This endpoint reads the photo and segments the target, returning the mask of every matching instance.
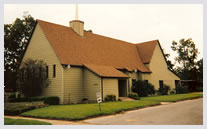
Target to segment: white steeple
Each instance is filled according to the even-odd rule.
[[[78,13],[78,4],[76,4],[76,9],[75,16],[75,20],[79,20]]]
[[[81,36],[84,36],[84,22],[79,20],[78,13],[78,4],[76,4],[75,16],[75,20],[70,21],[69,24],[70,26],[73,30],[74,31]]]

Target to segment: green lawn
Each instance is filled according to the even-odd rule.
[[[166,102],[173,102],[189,99],[202,97],[203,95],[203,93],[189,93],[187,94],[181,94],[167,95],[159,96],[145,97],[141,97],[141,100],[151,101]]]
[[[20,119],[16,119],[4,118],[4,124],[7,125],[52,125],[49,123],[35,120],[30,120]]]
[[[116,102],[112,102],[102,103],[101,106],[102,111],[99,111],[99,107],[98,104],[86,104],[68,105],[61,105],[51,106],[34,110],[29,111],[21,114],[21,116],[26,116],[42,118],[60,119],[71,120],[78,120],[85,119],[91,117],[102,115],[114,114],[115,113],[127,110],[149,106],[160,104],[159,102],[153,101],[149,101],[142,100],[138,101],[132,101]]]
[[[104,115],[114,114],[119,112],[133,109],[142,108],[148,106],[157,105],[161,103],[159,102],[174,102],[182,100],[196,98],[201,97],[204,95],[201,93],[190,93],[188,94],[179,94],[162,96],[146,97],[141,97],[141,100],[135,101],[131,101],[111,102],[106,102],[101,104],[102,111],[99,111],[99,107],[98,104],[86,104],[66,105],[55,105],[47,107],[37,109],[25,112],[20,115],[22,116],[34,117],[41,118],[59,119],[68,120],[80,120],[88,118],[97,116]]]

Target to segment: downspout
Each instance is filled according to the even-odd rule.
[[[64,102],[64,68],[62,66],[62,105]]]
[[[103,102],[103,78],[101,76],[101,90],[102,100]]]

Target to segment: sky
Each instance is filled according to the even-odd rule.
[[[196,45],[200,53],[198,59],[203,58],[203,6],[200,4],[78,4],[78,10],[79,20],[84,21],[84,30],[92,30],[94,33],[117,39],[122,40],[133,43],[139,43],[152,40],[156,40],[158,39],[161,45],[165,52],[171,54],[170,58],[174,63],[174,58],[176,54],[171,49],[171,45],[173,40],[178,42],[180,39],[185,38],[185,39],[192,38]],[[69,21],[74,20],[75,18],[75,4],[9,4],[4,4],[4,24],[10,24],[14,22],[17,17],[22,18],[25,11],[36,19],[39,19],[62,25],[69,26]]]

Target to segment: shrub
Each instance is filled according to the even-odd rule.
[[[128,94],[128,97],[133,99],[138,100],[140,99],[137,93],[131,92]]]
[[[59,104],[59,97],[55,96],[37,96],[39,97],[34,97],[24,98],[20,98],[10,99],[9,102],[25,102],[38,101],[42,101],[45,103],[43,104],[55,105]]]
[[[36,107],[32,105],[14,105],[16,106],[12,105],[14,106],[8,105],[10,106],[5,106],[4,113],[6,115],[18,115],[24,112],[35,109]]]
[[[146,83],[145,81],[139,80],[135,82],[132,86],[132,91],[138,94],[140,98],[141,97],[145,97],[149,95],[154,95],[155,94],[155,90],[153,85],[150,83]]]
[[[42,60],[38,60],[28,59],[24,62],[23,62],[21,66],[17,72],[17,83],[20,90],[23,94],[24,96],[29,97],[37,96],[41,95],[42,92],[44,87],[46,87],[49,85],[49,81],[46,72],[46,62],[45,64]]]
[[[28,102],[28,98],[11,98],[13,99],[9,99],[9,102]]]
[[[116,96],[114,95],[106,95],[104,99],[106,101],[116,101]]]
[[[8,99],[11,99],[16,98],[16,94],[14,93],[12,93],[8,95]]]
[[[154,95],[156,91],[155,92],[154,86],[150,83],[148,83],[148,95]]]
[[[179,94],[188,93],[189,91],[187,86],[183,86],[180,85],[176,86],[176,94]]]
[[[170,87],[168,85],[164,84],[162,88],[159,88],[157,92],[158,92],[158,95],[168,95],[169,90],[170,92]]]
[[[203,87],[201,86],[198,87],[197,86],[195,91],[198,92],[203,92]]]
[[[88,103],[88,99],[87,98],[83,98],[82,101],[82,103]]]
[[[59,97],[55,96],[51,96],[43,98],[44,104],[54,105],[58,105],[59,103]]]
[[[170,94],[175,94],[175,91],[170,91]]]

